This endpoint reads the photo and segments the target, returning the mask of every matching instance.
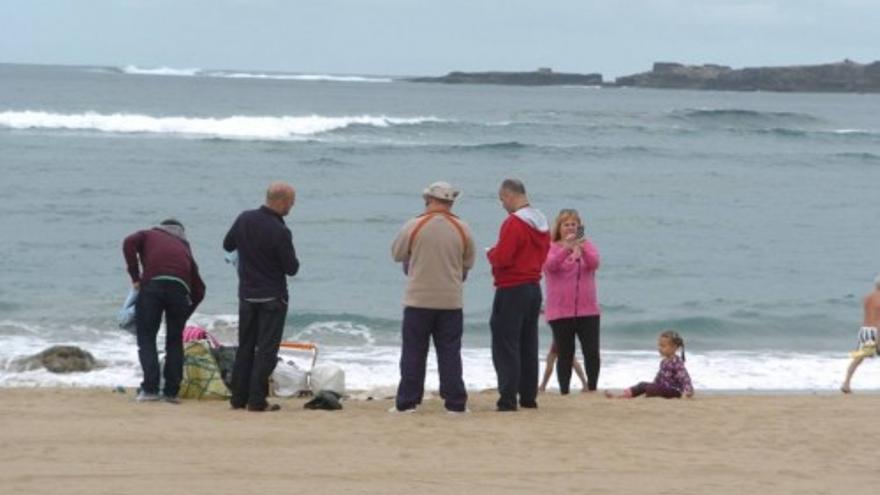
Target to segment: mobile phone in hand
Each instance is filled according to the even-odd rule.
[[[585,229],[583,225],[579,225],[577,228],[576,237],[576,239],[584,239],[585,233]]]

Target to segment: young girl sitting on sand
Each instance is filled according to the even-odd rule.
[[[606,391],[606,398],[633,398],[644,394],[647,397],[680,398],[684,396],[690,398],[694,392],[690,378],[684,364],[685,358],[683,338],[676,332],[671,330],[662,332],[658,339],[658,350],[662,358],[659,371],[652,383],[641,382],[634,386],[624,390],[621,394],[616,396],[610,392]],[[681,357],[676,353],[681,349]]]

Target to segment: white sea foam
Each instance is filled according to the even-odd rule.
[[[126,332],[80,326],[51,328],[3,320],[0,324],[4,345],[0,347],[0,387],[21,386],[136,387],[141,379],[135,338]],[[801,353],[774,351],[706,351],[688,353],[687,366],[697,390],[762,391],[837,390],[849,362],[845,352]],[[399,379],[399,345],[376,345],[370,327],[347,321],[314,322],[288,338],[317,342],[320,348],[319,363],[337,364],[345,370],[348,388],[360,390],[396,386]],[[604,350],[599,387],[617,389],[653,379],[660,361],[655,352]],[[10,364],[16,359],[32,355],[56,344],[77,345],[92,353],[103,367],[90,373],[54,374],[44,370],[17,372]],[[496,379],[489,348],[468,347],[462,350],[464,377],[468,389],[477,390],[496,387]],[[236,342],[235,315],[196,315],[191,322],[204,325],[228,345]],[[870,378],[880,360],[868,360],[852,382],[855,389],[878,388]],[[428,360],[426,387],[431,390],[439,388],[436,359],[432,350]],[[554,378],[549,388],[556,388]]]
[[[119,69],[123,74],[138,75],[165,76],[192,77],[196,76],[218,78],[245,79],[285,80],[315,82],[346,82],[369,83],[389,83],[394,81],[390,78],[347,75],[319,74],[292,74],[237,71],[239,72],[223,71],[208,71],[197,68],[178,68],[164,67],[147,68],[134,65],[127,65]]]
[[[761,391],[837,390],[849,360],[835,355],[712,352],[689,355],[688,368],[697,390]],[[85,347],[107,366],[94,372],[59,375],[45,371],[15,372],[0,367],[0,386],[136,386],[140,380],[135,341],[131,340],[120,347],[118,342],[93,343]],[[346,371],[347,386],[352,389],[365,390],[380,387],[394,387],[399,379],[399,348],[392,346],[336,346],[322,345],[319,362],[339,365]],[[605,351],[599,388],[619,389],[643,381],[651,381],[657,369],[659,359],[651,353]],[[467,348],[462,351],[465,383],[470,390],[477,390],[496,387],[496,379],[489,348]],[[433,350],[429,357],[426,385],[429,390],[436,390],[439,386]],[[854,388],[877,388],[870,379],[870,372],[855,375]],[[10,341],[11,345],[27,351],[24,355],[33,354],[43,349],[46,345],[26,345]],[[553,378],[549,388],[553,389],[557,386]],[[862,366],[870,368],[876,364],[869,362]]]
[[[834,134],[847,135],[872,135],[876,133],[868,130],[860,129],[837,129],[833,131]]]
[[[0,320],[0,331],[4,335],[32,334],[37,335],[44,331],[44,329],[38,325],[25,323],[9,320]]]
[[[4,335],[3,340],[4,344],[0,349],[0,387],[19,386],[65,386],[84,387],[121,385],[131,387],[136,386],[140,381],[140,368],[138,362],[136,342],[133,336],[123,331],[111,333],[79,327],[70,329],[69,337],[65,337],[65,333],[43,329],[42,333],[48,336],[22,335]],[[13,363],[18,359],[34,355],[54,345],[76,345],[90,352],[99,363],[99,368],[91,372],[60,374],[52,373],[44,369],[21,372],[15,371]],[[98,331],[102,337],[96,338]]]
[[[357,125],[384,128],[403,125],[415,125],[432,122],[443,122],[435,117],[391,117],[383,115],[337,116],[308,115],[304,116],[236,116],[216,118],[202,117],[158,117],[140,114],[103,114],[92,112],[68,114],[40,111],[2,111],[0,115],[0,127],[19,129],[39,129],[92,131],[129,134],[134,133],[165,134],[199,137],[250,140],[292,140],[338,130]]]
[[[207,73],[205,76],[238,79],[255,79],[278,80],[308,81],[315,82],[352,82],[375,83],[389,83],[394,81],[390,78],[385,78],[358,76],[346,76],[322,74],[277,74],[236,72],[234,73]]]
[[[320,340],[331,340],[337,337],[351,342],[352,338],[362,340],[365,344],[373,346],[376,342],[368,326],[345,321],[327,321],[313,323],[309,325],[304,329],[293,336],[293,340],[315,341]]]
[[[687,367],[697,390],[765,391],[836,390],[839,386],[849,361],[843,354],[814,354],[739,352],[709,352],[697,354],[688,353]],[[399,379],[399,349],[388,347],[363,348],[359,347],[322,349],[321,362],[332,362],[346,369],[347,386],[354,390],[396,385]],[[654,352],[605,351],[603,357],[599,388],[621,389],[642,381],[652,381],[659,365],[659,359]],[[468,389],[477,390],[495,387],[497,383],[489,349],[463,349],[462,354],[465,381]],[[435,357],[432,350],[429,357],[426,388],[437,391],[439,385]],[[853,388],[875,388],[867,374],[855,376]],[[549,389],[556,389],[555,376],[550,382]],[[578,388],[577,379],[573,376],[573,387]]]
[[[127,65],[120,69],[124,74],[139,75],[172,76],[194,76],[199,74],[201,70],[197,68],[187,68],[179,69],[167,67],[145,68],[139,67],[135,65]]]

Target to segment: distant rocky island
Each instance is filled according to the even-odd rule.
[[[654,64],[653,71],[617,78],[615,82],[615,86],[632,87],[711,90],[801,92],[880,92],[880,61],[869,64],[862,64],[847,60],[832,64],[734,69],[727,66],[709,64],[696,66],[659,62]]]
[[[536,71],[524,72],[503,72],[499,71],[485,72],[451,72],[445,76],[435,77],[420,77],[407,79],[406,81],[424,83],[465,84],[485,84],[531,86],[574,85],[581,85],[590,86],[601,85],[603,81],[602,75],[597,73],[590,74],[560,73],[548,68],[541,68]]]
[[[830,64],[734,69],[728,66],[712,64],[690,65],[668,62],[655,62],[651,71],[617,78],[614,82],[604,82],[602,74],[596,73],[584,74],[555,72],[551,69],[545,68],[530,72],[452,72],[442,77],[422,77],[406,79],[411,82],[457,84],[488,84],[530,86],[576,85],[616,87],[740,91],[811,92],[838,92],[867,93],[880,92],[880,60],[866,65],[849,60]]]

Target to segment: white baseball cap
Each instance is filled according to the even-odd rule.
[[[460,195],[460,191],[447,182],[439,181],[431,184],[425,189],[423,191],[423,198],[431,197],[442,200],[452,202]]]

